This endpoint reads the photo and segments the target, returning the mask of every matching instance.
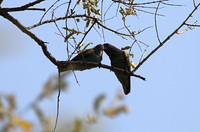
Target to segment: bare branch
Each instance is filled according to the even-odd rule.
[[[169,35],[153,50],[139,63],[133,71],[135,72],[142,64],[146,61],[159,49],[169,40],[170,40],[170,38],[176,34],[180,28],[184,26],[187,21],[198,8],[200,6],[200,2],[190,13],[178,27]]]
[[[182,34],[192,29],[194,25],[195,26],[197,23],[197,21],[195,21],[193,25],[192,23],[192,26],[188,26],[185,30],[181,31],[178,31],[177,34]]]
[[[39,23],[41,23],[41,21],[42,21],[44,17],[47,13],[56,3],[60,1],[61,0],[58,0],[52,4],[43,15],[40,20]]]
[[[58,89],[57,102],[57,109],[56,116],[55,125],[53,131],[54,132],[56,132],[57,122],[58,124],[59,111],[60,105],[59,107],[60,102],[60,98],[61,88],[61,77],[59,69],[58,70]]]
[[[1,10],[8,12],[12,12],[19,11],[30,10],[28,8],[40,3],[46,0],[36,0],[36,1],[29,3],[20,7],[8,8],[2,8],[0,11],[1,13]]]
[[[66,44],[67,42],[67,46],[66,49],[67,47],[67,52],[68,60],[70,60],[69,49],[69,41],[66,39],[65,40]],[[69,2],[65,16],[66,17],[67,17],[69,13],[69,11],[71,4],[71,0],[69,0]],[[68,19],[66,18],[65,21],[66,30],[67,28],[68,30]],[[67,29],[66,32],[66,37],[68,36],[68,31]]]
[[[57,65],[57,61],[50,53],[47,49],[47,46],[46,46],[44,41],[40,40],[36,35],[29,31],[16,19],[10,15],[6,12],[0,12],[1,17],[2,16],[11,22],[16,26],[23,32],[33,39],[40,47],[41,45],[41,47],[43,51],[43,52],[48,59],[54,64]]]
[[[112,71],[116,71],[120,72],[124,74],[128,74],[128,75],[136,77],[143,80],[146,80],[145,77],[139,76],[141,75],[134,74],[134,72],[129,72],[123,69],[122,69],[115,67],[102,64],[90,62],[82,62],[78,61],[80,62],[74,61],[57,61],[59,69],[60,69],[60,72],[64,72],[67,65],[72,64],[80,65],[83,66],[81,65],[93,66],[97,67],[101,68],[99,67],[103,68],[108,69]]]
[[[200,25],[196,24],[191,24],[185,23],[185,25],[193,27],[200,27]]]
[[[123,3],[121,4],[130,5],[134,5],[132,6],[137,5],[142,5],[153,4],[161,2],[167,1],[169,0],[161,0],[148,2],[138,3],[129,3],[119,0],[111,0],[114,2]]]
[[[193,6],[196,7],[196,5],[195,0],[193,0]]]
[[[29,27],[27,27],[27,29],[31,29],[42,25],[45,24],[50,23],[61,20],[64,20],[68,18],[73,18],[82,17],[80,18],[84,17],[89,18],[95,20],[97,24],[105,29],[106,29],[114,33],[125,36],[131,36],[131,34],[127,34],[119,32],[104,25],[99,22],[98,19],[90,16],[88,16],[84,14],[85,15],[76,15],[64,17],[60,17],[55,19],[47,20],[37,24],[35,24]]]

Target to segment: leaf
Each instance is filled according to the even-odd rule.
[[[91,4],[95,6],[97,6],[97,0],[88,0],[90,4]]]
[[[131,67],[134,69],[136,66],[133,62],[130,62]]]
[[[32,130],[32,124],[29,122],[22,119],[21,117],[13,115],[12,118],[12,123],[17,126],[18,126],[25,131],[27,131],[27,132]]]
[[[90,19],[87,19],[86,26],[87,27],[88,27],[90,23]]]
[[[95,112],[99,112],[98,111],[101,105],[105,99],[106,98],[105,94],[102,94],[98,96],[95,100],[93,107]]]
[[[66,36],[64,42],[67,42],[68,39],[76,33],[72,32]]]
[[[125,17],[125,12],[123,8],[121,6],[119,11],[123,17],[124,15]]]
[[[80,119],[76,119],[74,122],[74,130],[73,128],[72,132],[81,132],[81,130],[83,126],[83,124],[81,120]]]
[[[46,119],[42,110],[40,109],[35,105],[33,108],[34,111],[39,119],[39,121],[43,124],[44,124]]]
[[[134,0],[129,0],[129,4],[132,5],[134,4]]]
[[[0,120],[3,120],[5,115],[4,115],[3,111],[4,113],[4,106],[2,102],[1,97],[0,98]]]
[[[136,31],[132,31],[131,34],[131,35],[135,35],[136,33]]]
[[[91,43],[88,43],[88,44],[84,46],[84,48],[80,51],[85,51],[87,48]]]
[[[113,101],[115,104],[119,103],[124,99],[124,95],[121,90],[118,90],[117,94],[116,95],[113,100]]]
[[[126,50],[132,48],[130,46],[126,46],[126,47],[121,48],[121,50]]]
[[[136,15],[136,11],[132,8],[125,8],[126,12],[126,15]]]
[[[19,123],[19,125],[23,130],[28,131],[32,130],[32,124],[23,120],[22,119]]]
[[[12,111],[16,108],[16,99],[14,95],[9,95],[8,97],[7,95],[7,99],[9,104],[9,110]]]
[[[128,106],[124,105],[116,107],[112,107],[112,106],[105,109],[104,110],[104,114],[109,117],[114,117],[122,113],[127,113],[129,110]]]
[[[100,9],[95,9],[95,8],[91,6],[91,10],[94,14],[101,15]]]
[[[97,119],[98,118],[94,115],[92,115],[88,114],[86,118],[86,121],[89,123],[96,123]]]
[[[81,1],[82,0],[78,0],[76,4],[79,5],[80,5]]]
[[[131,54],[131,53],[127,55],[132,56],[130,57],[134,58],[134,54]]]

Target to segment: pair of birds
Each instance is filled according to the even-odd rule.
[[[114,67],[122,69],[128,71],[130,71],[130,65],[129,58],[127,53],[121,50],[110,44],[106,43],[102,45],[100,44],[94,47],[95,48],[88,49],[80,53],[71,60],[71,61],[88,62],[98,63],[101,64],[102,56],[104,50],[107,55],[108,55],[111,61],[111,66]],[[123,86],[123,90],[126,95],[129,93],[130,93],[130,75],[120,72],[114,71],[115,74],[118,79],[122,85]],[[70,70],[84,70],[88,69],[95,68],[95,66],[79,65],[74,64],[70,64],[65,67],[65,71]]]

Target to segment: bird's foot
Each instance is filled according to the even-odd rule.
[[[102,64],[100,63],[98,63],[98,67],[101,68]]]

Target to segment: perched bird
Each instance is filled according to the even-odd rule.
[[[127,71],[130,71],[130,63],[129,58],[127,53],[117,48],[110,44],[106,44],[108,43],[104,44],[104,50],[109,57],[111,61],[111,66],[118,68],[120,68]],[[125,74],[125,73],[114,71],[115,74],[122,85],[123,87],[124,93],[127,95],[130,91],[130,75]]]
[[[103,50],[104,46],[100,44],[94,47],[95,48],[88,49],[80,53],[71,60],[71,61],[84,62],[90,62],[99,63],[100,65],[102,58]],[[86,65],[82,64],[84,65],[71,64],[69,61],[69,64],[65,67],[61,69],[61,71],[76,70],[80,70],[80,71],[93,68],[97,67],[95,66],[90,66]]]

